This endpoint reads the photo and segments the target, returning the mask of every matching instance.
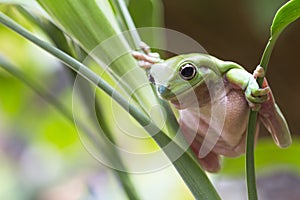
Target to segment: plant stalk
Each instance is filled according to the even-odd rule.
[[[140,49],[141,39],[138,32],[137,31],[133,21],[125,3],[124,0],[110,0],[117,12],[121,18],[127,30],[130,31],[130,35],[135,49]]]
[[[256,184],[255,161],[254,154],[255,134],[257,121],[258,112],[256,111],[251,110],[250,113],[249,117],[247,133],[246,146],[246,175],[247,183],[248,199],[251,200],[258,200]],[[264,69],[265,75],[267,70],[267,69],[270,58],[278,36],[274,36],[269,39],[264,51],[260,62],[260,66]],[[260,77],[256,80],[261,88],[262,86],[264,78],[264,77]]]
[[[107,83],[99,77],[92,71],[84,65],[70,56],[56,48],[41,40],[35,36],[18,24],[2,13],[0,13],[0,22],[11,29],[59,59],[73,70],[84,78],[97,86],[110,96],[122,107],[126,110],[129,108],[128,112],[135,118],[140,125],[142,125],[149,134],[155,132],[156,134],[151,136],[164,151],[170,160],[174,160],[174,155],[180,153],[181,153],[181,157],[174,161],[174,165],[177,170],[193,194],[197,199],[210,200],[217,200],[221,199],[205,173],[200,167],[198,163],[178,145],[172,141],[169,137],[152,122],[152,120],[141,111],[127,101],[121,94],[116,91]],[[172,142],[172,148],[164,148],[164,147]],[[187,162],[189,165],[188,169],[186,166]]]

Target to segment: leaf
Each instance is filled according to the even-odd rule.
[[[265,73],[266,73],[271,54],[278,38],[283,30],[291,23],[300,17],[300,0],[291,0],[280,8],[275,15],[271,27],[271,36],[266,46],[264,51],[260,62],[260,66],[264,69]],[[254,157],[254,135],[257,119],[258,112],[251,110],[249,117],[248,128],[247,133],[246,156],[246,171],[247,177],[248,199],[257,199],[256,182],[255,178]],[[263,83],[264,78],[260,76],[257,81],[261,88]]]
[[[128,102],[121,94],[117,92],[106,82],[84,65],[58,49],[41,40],[6,16],[0,12],[0,22],[34,43],[65,63],[72,69],[104,91],[105,93],[109,95],[135,118],[139,124],[145,128],[145,130],[151,134],[153,130],[157,132],[152,137],[167,155],[169,159],[173,161],[174,166],[197,199],[205,199],[209,200],[216,199],[220,199],[217,193],[206,174],[199,165],[198,161],[187,152],[182,149],[179,145],[175,143],[158,127],[154,123],[147,115]],[[181,155],[179,159],[177,155]],[[97,140],[96,140],[96,142],[102,142]],[[101,143],[97,146],[100,147]],[[168,148],[162,148],[168,146]]]
[[[300,0],[291,0],[281,7],[277,12],[274,18],[271,28],[271,36],[279,35],[288,25],[296,20],[300,17]]]
[[[91,53],[93,58],[100,61],[109,66],[113,75],[117,79],[121,79],[120,83],[130,97],[131,96],[140,104],[144,111],[150,111],[153,106],[158,104],[155,96],[150,86],[145,72],[137,66],[137,63],[131,55],[131,48],[121,31],[118,25],[114,12],[107,0],[92,1],[70,0],[66,0],[62,1],[58,0],[37,0],[53,19],[57,25],[61,28],[70,36],[76,40],[79,44],[87,53]],[[101,44],[101,48],[94,49]]]
[[[0,68],[2,68],[15,77],[20,80],[24,84],[31,88],[35,92],[47,102],[51,105],[55,107],[59,113],[67,119],[73,124],[74,122],[73,115],[70,109],[67,108],[62,102],[62,101],[45,88],[37,81],[30,78],[17,67],[11,64],[11,62],[6,60],[5,58],[0,56]],[[52,125],[57,119],[59,123],[61,121],[57,118],[49,120],[50,114],[43,117],[46,119],[45,124],[40,124],[40,125],[45,133],[50,135],[51,141],[61,145],[66,143],[66,139],[70,140],[67,136],[73,136],[71,140],[75,135],[68,132],[68,131],[58,137],[53,137],[53,133],[59,133],[61,129],[61,126],[57,127]],[[120,180],[129,199],[141,199],[137,195],[136,191],[130,179],[129,174],[116,170],[115,173]],[[110,146],[105,146],[105,143],[101,143],[101,146],[98,146],[98,148],[104,148],[100,150],[102,150],[108,158],[113,158],[114,162],[118,163],[118,165],[123,165],[122,161],[115,148],[110,148]],[[84,130],[88,130],[91,134],[97,132],[91,126],[87,126],[85,120],[82,120],[78,123],[81,124],[81,128]],[[103,133],[108,133],[112,131],[107,129],[106,129]],[[102,122],[102,124],[102,130],[104,127]]]

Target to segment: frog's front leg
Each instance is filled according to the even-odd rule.
[[[134,51],[133,50],[132,55],[138,62],[139,66],[146,70],[150,69],[153,64],[158,63],[163,61],[158,53],[152,53],[149,46],[146,43],[142,42],[141,42],[140,47],[142,51],[143,52],[138,51]]]
[[[256,111],[260,109],[262,103],[266,102],[269,98],[270,88],[267,86],[263,88],[260,88],[256,80],[257,77],[262,77],[264,76],[264,72],[262,68],[261,67],[257,67],[253,75],[249,73],[245,70],[240,68],[235,68],[231,69],[227,72],[226,73],[226,78],[232,85],[240,88],[244,90],[245,92],[245,97],[249,105],[249,107]]]
[[[250,107],[254,108],[255,110],[259,109],[259,117],[260,119],[271,134],[275,142],[279,147],[284,148],[289,146],[292,142],[290,133],[287,122],[284,117],[279,108],[275,102],[272,92],[267,83],[265,78],[263,84],[263,89],[260,89],[256,81],[257,77],[264,77],[264,72],[261,67],[257,67],[253,75],[242,69],[231,69],[226,73],[226,77],[229,82],[245,90],[245,96],[248,102]]]

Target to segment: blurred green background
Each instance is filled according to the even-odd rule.
[[[60,199],[64,200],[83,199],[127,199],[120,184],[114,175],[112,170],[97,162],[84,148],[73,125],[63,117],[30,89],[21,82],[0,68],[0,199],[38,199],[45,200]],[[188,35],[196,40],[211,54],[222,59],[235,61],[251,71],[255,68],[258,63],[269,36],[269,27],[276,11],[285,1],[259,0],[229,1],[179,0],[163,0],[162,4],[164,26]],[[257,144],[256,155],[256,165],[258,169],[258,190],[262,199],[284,199],[288,194],[291,200],[300,196],[297,188],[300,184],[300,142],[299,138],[300,130],[299,116],[300,108],[300,86],[298,76],[300,68],[300,39],[299,35],[300,21],[298,20],[286,29],[279,39],[271,58],[267,75],[275,97],[289,124],[294,142],[290,148],[284,150],[278,149],[265,129],[261,129],[261,138]],[[70,108],[72,103],[71,95],[72,85],[70,74],[63,67],[50,56],[1,25],[0,30],[0,55],[8,58],[30,76],[36,79],[58,97]],[[130,176],[142,199],[192,199],[192,196],[172,166],[156,172],[145,174],[134,174]],[[234,159],[225,159],[222,173],[210,176],[224,199],[240,199],[245,196],[244,173],[244,157]],[[136,20],[137,25],[141,24],[143,12]],[[29,23],[27,28],[32,28]]]

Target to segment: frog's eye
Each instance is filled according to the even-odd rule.
[[[186,80],[190,80],[195,77],[196,73],[196,71],[197,71],[195,66],[193,64],[187,63],[188,64],[184,64],[183,67],[182,65],[179,71],[179,74],[182,79]]]

